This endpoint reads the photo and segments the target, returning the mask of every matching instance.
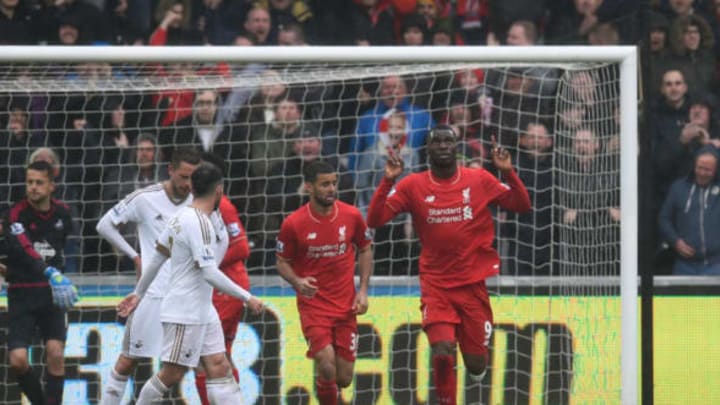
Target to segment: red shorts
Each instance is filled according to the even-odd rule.
[[[493,316],[485,281],[453,288],[440,288],[426,284],[422,288],[421,298],[422,324],[431,345],[443,341],[458,342],[463,353],[487,356],[493,325]]]
[[[232,345],[236,336],[239,324],[242,318],[244,309],[244,301],[214,290],[212,299],[214,307],[216,308],[221,324],[225,341],[226,352],[231,353]],[[249,291],[249,281],[245,275],[245,279],[232,280],[245,289]]]
[[[353,314],[343,317],[320,315],[314,312],[304,311],[300,311],[300,318],[303,334],[308,344],[308,350],[306,354],[308,358],[314,358],[317,353],[329,345],[332,345],[335,350],[336,355],[350,362],[354,362],[357,354],[358,338],[356,316]]]

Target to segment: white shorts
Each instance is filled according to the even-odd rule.
[[[163,298],[159,297],[145,296],[140,302],[137,307],[127,320],[125,327],[125,331],[122,346],[122,354],[127,357],[134,358],[153,358],[159,356],[162,346],[162,325],[160,321],[160,311]]]
[[[163,345],[161,357],[161,361],[193,368],[197,367],[201,356],[205,356],[220,353],[225,353],[225,347],[223,334],[221,324],[216,321],[203,324],[184,324],[163,322]]]

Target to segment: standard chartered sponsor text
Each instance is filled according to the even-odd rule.
[[[428,216],[426,222],[429,224],[441,224],[448,223],[461,222],[466,219],[462,216],[463,207],[451,207],[449,208],[428,208]]]
[[[459,207],[455,207],[453,208],[429,208],[428,215],[430,216],[451,215],[456,214],[460,214],[463,208]]]

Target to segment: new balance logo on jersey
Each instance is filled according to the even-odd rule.
[[[317,238],[317,234],[314,232],[312,232],[307,235],[307,240],[315,240]]]
[[[61,219],[57,219],[59,220],[54,224],[54,228],[57,230],[62,230],[64,227],[64,225]]]
[[[432,203],[434,202],[436,197],[433,195],[428,195],[430,196],[426,196],[424,201],[428,203]]]

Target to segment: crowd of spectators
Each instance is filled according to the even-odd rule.
[[[610,67],[593,70],[529,67],[473,69],[407,74],[388,72],[362,80],[285,83],[282,65],[170,63],[141,67],[170,82],[205,76],[260,78],[257,85],[210,89],[166,88],[156,91],[107,91],[19,92],[0,94],[0,204],[22,199],[24,167],[38,147],[57,166],[58,197],[69,202],[82,225],[74,250],[79,253],[74,269],[87,272],[124,270],[130,268],[93,234],[97,218],[126,193],[167,177],[165,165],[174,147],[187,144],[218,155],[229,164],[226,191],[242,215],[253,247],[250,270],[271,270],[273,263],[272,244],[283,216],[305,202],[301,178],[303,164],[324,158],[339,169],[340,199],[366,209],[391,148],[398,152],[408,173],[425,168],[424,143],[428,130],[438,123],[452,124],[460,136],[458,151],[465,165],[488,168],[487,150],[493,137],[513,153],[513,162],[531,194],[533,211],[519,216],[495,212],[504,275],[616,275],[619,267],[619,118],[617,71]],[[638,45],[641,50],[641,154],[642,256],[661,273],[701,274],[717,267],[716,254],[692,244],[711,238],[720,216],[707,206],[720,189],[715,169],[720,138],[715,94],[720,73],[716,60],[720,47],[720,0],[199,0],[0,0],[0,45],[174,46],[179,45],[284,46],[329,45],[384,46],[388,45],[523,46],[562,45]],[[417,245],[409,219],[402,216],[376,232],[376,267],[379,274],[407,274],[416,270]],[[88,63],[62,67],[63,81],[117,81],[138,73],[133,66]],[[16,80],[33,80],[34,71],[27,65],[13,65],[1,71]],[[698,222],[689,219],[699,213],[707,218]]]

